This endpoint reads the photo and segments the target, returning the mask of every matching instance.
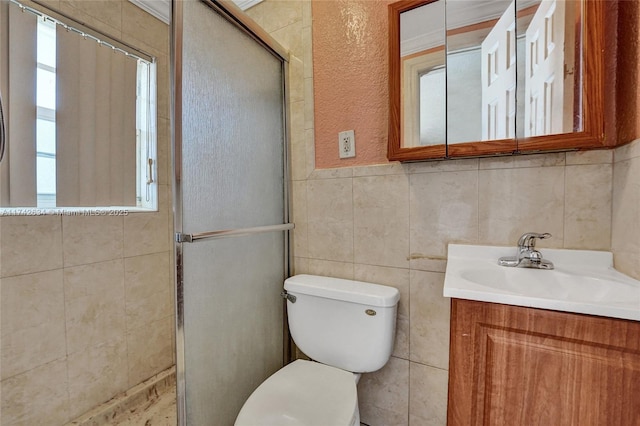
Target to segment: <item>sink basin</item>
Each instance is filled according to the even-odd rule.
[[[544,258],[551,260],[555,265],[555,270],[530,269],[499,266],[496,261],[502,256],[514,255],[515,247],[474,246],[450,244],[447,267],[445,277],[444,296],[449,297],[548,309],[627,319],[640,321],[640,281],[631,278],[613,269],[613,255],[609,252],[575,250],[541,249]]]

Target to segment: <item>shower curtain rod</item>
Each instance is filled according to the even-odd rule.
[[[138,50],[121,41],[112,40],[115,43],[120,44],[130,50],[126,50],[100,38],[83,30],[77,28],[49,15],[48,12],[44,12],[25,5],[16,0],[8,0],[12,3],[19,7],[24,12],[28,12],[62,27],[68,31],[75,33],[82,37],[90,39],[105,47],[110,48],[114,51],[129,57],[149,63],[155,63],[154,57]],[[107,36],[101,32],[85,25],[79,22],[79,25],[85,26],[93,32],[105,38],[111,39],[111,37]],[[75,20],[57,11],[51,10],[53,13],[71,21]],[[42,5],[36,1],[35,4]],[[42,7],[48,7],[44,5]]]

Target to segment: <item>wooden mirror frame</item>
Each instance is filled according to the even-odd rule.
[[[487,141],[415,147],[402,147],[401,83],[400,34],[400,17],[401,13],[439,0],[402,0],[388,5],[389,27],[389,107],[388,160],[393,161],[415,161],[435,159],[504,155],[531,152],[560,151],[603,148],[615,146],[615,142],[605,138],[604,108],[605,100],[605,1],[599,0],[583,0],[582,31],[581,37],[582,43],[582,131],[533,137],[517,138],[514,143],[505,144],[505,140],[499,141]]]

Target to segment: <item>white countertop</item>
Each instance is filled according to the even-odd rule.
[[[544,258],[553,262],[556,268],[552,270],[546,270],[499,266],[498,259],[503,256],[512,256],[516,254],[516,247],[503,247],[450,244],[448,250],[448,259],[443,293],[445,297],[473,300],[594,315],[640,321],[640,281],[631,278],[613,269],[613,256],[610,252],[537,248],[542,254]]]

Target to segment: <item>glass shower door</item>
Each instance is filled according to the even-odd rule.
[[[257,386],[284,363],[284,304],[280,294],[287,272],[287,233],[286,167],[283,59],[270,48],[229,18],[216,4],[198,0],[174,1],[175,121],[175,174],[177,301],[178,326],[177,331],[178,409],[179,423],[197,426],[232,425],[243,403]]]

